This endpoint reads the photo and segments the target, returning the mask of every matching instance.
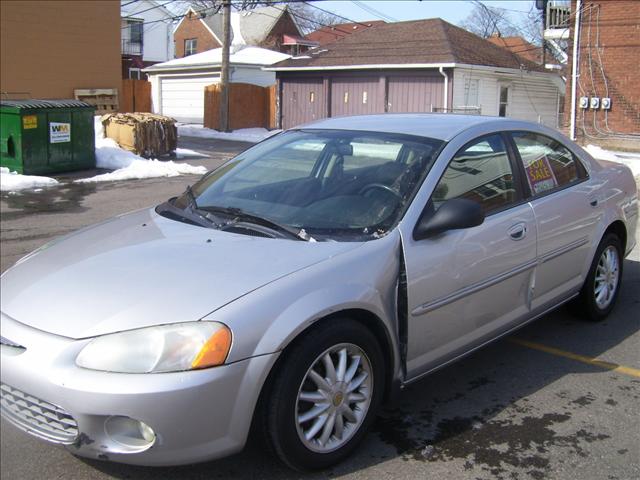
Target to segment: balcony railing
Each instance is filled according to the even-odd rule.
[[[570,3],[566,1],[550,1],[547,3],[546,18],[546,29],[565,29],[569,28],[569,24],[571,13]]]
[[[139,56],[143,55],[143,46],[142,42],[138,42],[127,39],[122,39],[122,47],[121,51],[122,55],[126,55]]]

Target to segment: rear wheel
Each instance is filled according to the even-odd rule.
[[[589,272],[576,303],[580,311],[588,320],[595,321],[603,320],[613,309],[619,293],[622,277],[622,248],[620,240],[617,235],[610,233],[601,240],[591,265]]]
[[[282,370],[276,373],[274,384],[267,399],[267,438],[276,453],[290,467],[300,470],[318,469],[325,468],[342,460],[356,447],[366,433],[381,402],[384,385],[383,356],[375,336],[361,324],[349,319],[338,319],[311,332],[296,343],[279,365]]]

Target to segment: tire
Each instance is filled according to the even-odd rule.
[[[610,233],[605,235],[598,246],[586,279],[575,304],[579,313],[588,320],[596,322],[605,319],[614,307],[619,293],[622,281],[623,258],[621,242],[617,235]]]
[[[300,471],[322,469],[338,463],[350,454],[366,434],[380,406],[385,386],[385,374],[383,355],[375,336],[359,322],[346,318],[337,318],[309,332],[296,342],[277,365],[273,383],[265,401],[265,434],[270,447],[287,466]],[[326,358],[327,354],[335,370],[331,372]]]

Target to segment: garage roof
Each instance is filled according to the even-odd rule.
[[[476,65],[518,69],[522,68],[535,71],[545,71],[544,67],[536,64],[490,42],[474,34],[440,19],[430,19],[382,24],[370,29],[364,29],[337,41],[310,51],[304,56],[291,58],[275,65],[268,70],[309,70],[329,68],[336,69],[347,69],[359,66],[363,66],[391,68],[395,65],[402,66],[414,65],[419,66],[436,66],[445,64],[450,67],[456,64]]]
[[[143,70],[143,71],[151,73],[167,70],[192,69],[197,68],[220,67],[222,56],[222,48],[217,48],[182,58],[171,60],[166,62],[155,64]],[[290,57],[289,55],[274,51],[257,47],[244,47],[230,54],[230,65],[259,65],[257,66],[271,65]]]

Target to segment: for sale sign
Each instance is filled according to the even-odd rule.
[[[534,194],[555,188],[557,185],[557,181],[546,156],[543,156],[528,164],[525,168],[529,184]]]
[[[71,127],[70,123],[49,122],[50,143],[62,143],[71,141]]]

